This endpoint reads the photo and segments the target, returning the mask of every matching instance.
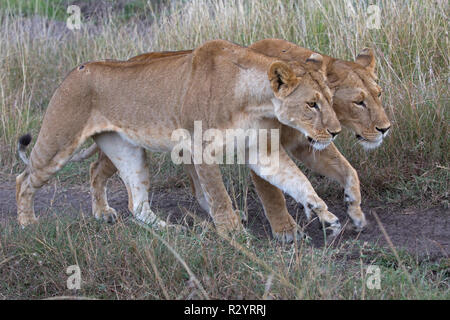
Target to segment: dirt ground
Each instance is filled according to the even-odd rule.
[[[448,258],[450,251],[450,211],[439,207],[422,210],[410,208],[406,209],[372,203],[363,203],[362,209],[366,214],[369,224],[366,230],[360,233],[348,230],[343,231],[336,242],[348,239],[357,239],[384,246],[388,245],[386,240],[373,214],[376,213],[395,247],[405,249],[420,259],[426,258],[432,260]],[[87,214],[91,213],[91,206],[88,185],[71,185],[63,188],[54,183],[45,186],[36,193],[35,207],[36,215],[43,216],[60,212],[66,214],[78,214],[80,210]],[[168,188],[150,191],[151,206],[153,210],[173,223],[185,223],[191,219],[186,210],[193,213],[201,219],[210,219],[207,213],[201,209],[192,196],[188,188]],[[251,233],[259,238],[267,238],[271,237],[270,227],[259,202],[250,195],[248,200],[248,218],[247,226]],[[0,221],[16,215],[15,190],[15,184],[13,178],[6,178],[0,185]],[[291,198],[287,200],[289,211],[305,229],[306,233],[312,238],[313,245],[319,247],[324,244],[323,233],[319,226],[319,222],[314,221],[307,225],[301,206],[296,204]],[[115,208],[123,217],[130,214],[127,208],[127,193],[119,178],[114,178],[109,185],[108,198],[111,206]],[[348,222],[343,204],[327,202],[330,210],[340,218],[342,224]]]

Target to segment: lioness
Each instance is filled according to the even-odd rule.
[[[390,128],[390,123],[381,102],[381,89],[376,82],[377,78],[375,71],[375,57],[372,49],[364,49],[357,57],[355,61],[346,61],[323,55],[327,76],[327,83],[333,94],[333,107],[341,124],[354,131],[358,140],[366,150],[379,147]],[[325,149],[318,152],[312,152],[306,138],[286,126],[282,126],[281,142],[283,146],[290,155],[303,162],[307,167],[320,174],[338,181],[344,189],[344,200],[347,206],[347,213],[350,217],[356,230],[361,231],[367,224],[364,214],[361,209],[361,199],[359,179],[356,171],[333,144]],[[291,235],[296,227],[295,222],[288,212],[282,192],[258,177],[253,171],[251,175],[258,194],[263,204],[266,215],[271,223],[272,229],[275,234],[289,230]],[[304,61],[314,52],[284,40],[276,39],[266,39],[254,43],[250,48],[267,55],[287,60]]]
[[[383,108],[380,97],[381,89],[376,82],[377,78],[375,72],[375,57],[372,49],[364,49],[357,57],[355,61],[346,61],[323,55],[329,86],[334,96],[333,107],[341,123],[355,132],[357,138],[364,148],[368,149],[378,147],[389,131],[390,123]],[[366,220],[361,208],[361,196],[358,176],[356,171],[337,149],[333,144],[320,151],[310,148],[310,141],[297,131],[292,129],[288,126],[282,126],[281,143],[290,155],[300,160],[308,167],[318,173],[338,181],[344,189],[347,212],[351,218],[356,230],[362,230],[366,224]],[[251,173],[257,192],[262,201],[265,213],[270,223],[273,234],[276,238],[286,241],[291,241],[297,229],[295,221],[288,213],[282,192],[253,172]],[[276,39],[267,39],[256,42],[249,47],[263,54],[283,59],[305,62],[314,52],[284,40]],[[93,203],[100,202],[99,207],[105,207],[106,201],[105,190],[106,180],[116,172],[116,168],[104,154],[100,154],[98,160],[91,165],[91,183],[94,196]],[[185,166],[191,177],[191,185],[201,207],[208,211],[208,203],[198,182],[194,168],[189,165]],[[163,57],[190,54],[190,49],[185,51],[148,53],[133,57],[128,61],[146,61]],[[95,144],[77,156],[76,160],[86,159],[97,150]],[[305,207],[305,213],[311,218],[311,211]]]
[[[19,155],[29,165],[16,179],[16,195],[19,223],[23,226],[36,221],[33,205],[34,192],[64,166],[74,153],[87,138],[93,137],[95,142],[116,167],[128,190],[130,208],[137,219],[160,226],[165,225],[150,209],[148,201],[149,182],[144,149],[159,151],[171,151],[176,142],[171,139],[172,131],[181,128],[193,132],[194,122],[200,120],[205,128],[215,128],[221,130],[232,128],[279,128],[281,123],[300,130],[314,141],[314,145],[327,146],[340,130],[340,125],[330,104],[331,96],[322,73],[322,57],[314,53],[303,66],[292,65],[225,41],[218,40],[208,42],[188,54],[171,56],[147,61],[118,62],[114,61],[85,63],[72,70],[55,92],[49,103],[38,138],[28,161],[23,151],[31,139],[30,135],[22,137],[19,142]],[[252,170],[271,183],[284,190],[303,205],[316,213],[321,221],[328,224],[333,232],[339,231],[341,224],[317,195],[309,182],[281,147],[279,154],[279,171],[275,174],[265,174],[261,163],[251,165]],[[221,178],[218,164],[195,163],[195,172],[206,199],[210,213],[219,232],[227,232],[241,228],[240,218],[232,209],[232,205]],[[98,203],[93,206],[95,216],[110,221],[115,220],[116,212],[103,203]],[[97,192],[94,197],[104,195]]]

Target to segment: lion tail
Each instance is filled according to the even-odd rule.
[[[29,134],[25,134],[19,138],[17,149],[18,150],[18,154],[21,160],[27,165],[29,164],[29,159],[27,158],[26,151],[27,146],[29,145],[32,140],[32,136]]]
[[[89,158],[95,154],[98,150],[98,146],[94,143],[86,149],[84,149],[79,152],[72,157],[71,160],[76,162],[85,160],[85,159]]]

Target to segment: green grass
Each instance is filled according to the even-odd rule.
[[[180,233],[173,230],[167,230],[154,233],[135,224],[129,220],[120,222],[112,226],[99,223],[90,217],[71,218],[65,214],[41,218],[41,223],[24,231],[13,220],[0,228],[0,298],[29,298],[38,299],[59,296],[78,296],[105,299],[183,299],[191,298],[210,299],[260,299],[264,298],[287,299],[449,299],[448,266],[443,262],[416,261],[410,254],[400,252],[400,261],[386,249],[350,242],[343,243],[336,248],[314,248],[305,242],[294,246],[283,246],[268,240],[255,239],[250,236],[242,236],[236,240],[224,239],[218,236],[213,228],[198,221],[186,231]],[[67,267],[75,264],[81,268],[81,290],[67,289]],[[369,276],[366,269],[370,264],[380,267],[380,289],[368,289],[366,283]]]
[[[69,16],[66,12],[68,4],[69,6],[70,1],[66,0],[31,0],[27,1],[21,0],[0,0],[0,6],[3,10],[7,10],[13,13],[18,15],[30,17],[36,15],[48,17],[49,19],[64,20]]]

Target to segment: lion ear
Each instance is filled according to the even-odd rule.
[[[290,94],[298,85],[300,80],[297,77],[293,69],[289,65],[281,61],[277,61],[272,63],[270,67],[268,72],[268,76],[272,89],[274,93],[277,98],[284,98]]]
[[[376,63],[373,49],[369,48],[364,48],[357,57],[355,61],[357,63],[366,68],[369,72],[374,73],[375,69],[375,63]]]

